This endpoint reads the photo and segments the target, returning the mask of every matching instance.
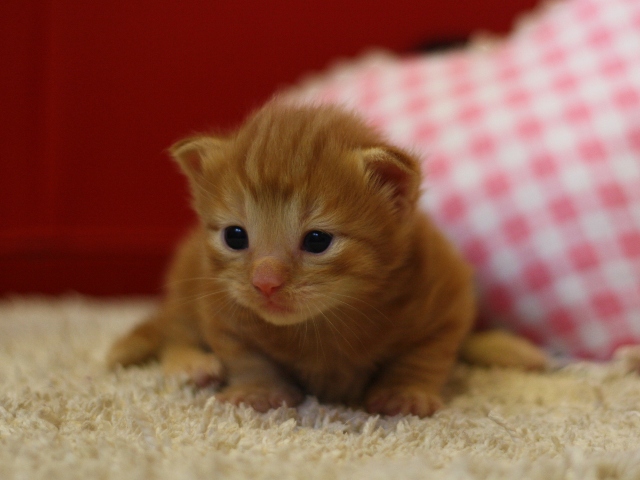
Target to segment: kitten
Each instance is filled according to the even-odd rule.
[[[235,404],[245,403],[262,412],[283,405],[295,406],[307,392],[323,401],[362,405],[371,413],[430,415],[442,405],[440,391],[475,320],[475,306],[471,270],[418,206],[421,179],[419,164],[410,154],[390,144],[357,117],[336,107],[292,106],[274,100],[251,116],[239,130],[225,137],[203,135],[180,141],[170,151],[188,178],[200,224],[181,245],[168,275],[168,292],[158,312],[113,346],[108,359],[109,365],[138,363],[154,356],[159,358],[168,373],[185,372],[199,385],[215,378],[225,382],[216,398]],[[506,344],[504,363],[542,367],[545,358],[533,347],[513,337],[504,342],[498,334],[498,348],[493,338],[473,337],[466,349],[469,358],[479,362]]]

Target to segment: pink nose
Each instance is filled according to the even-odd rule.
[[[278,281],[274,279],[270,281],[262,280],[264,281],[258,281],[254,280],[253,285],[266,296],[269,297],[277,291],[282,287],[282,283],[278,282]]]
[[[286,269],[283,264],[274,258],[266,257],[257,262],[254,268],[252,276],[252,283],[256,289],[264,295],[268,297],[272,295],[280,289],[285,284]]]

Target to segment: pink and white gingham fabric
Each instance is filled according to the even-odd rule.
[[[640,343],[640,0],[572,0],[550,7],[495,47],[407,59],[372,57],[344,65],[295,92],[304,99],[345,104],[360,112],[393,140],[424,157],[425,185],[424,204],[434,218],[476,268],[483,326],[503,326],[519,332],[557,352],[567,355],[600,359],[609,357],[619,345]]]

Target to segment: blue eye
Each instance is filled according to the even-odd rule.
[[[302,244],[302,250],[312,253],[320,253],[325,251],[329,247],[332,242],[333,236],[325,232],[319,231],[314,230],[307,233],[304,238]]]
[[[226,243],[231,249],[238,250],[242,250],[248,248],[249,243],[248,239],[248,235],[246,231],[242,227],[236,226],[231,226],[224,229],[224,238]]]

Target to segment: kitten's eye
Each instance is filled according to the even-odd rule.
[[[325,232],[313,230],[306,234],[303,240],[302,249],[308,252],[313,253],[320,253],[326,250],[330,245],[332,241],[333,236]]]
[[[231,226],[224,229],[224,238],[227,245],[231,248],[235,250],[240,250],[248,248],[249,243],[248,239],[248,235],[246,231],[242,227],[236,226]]]

